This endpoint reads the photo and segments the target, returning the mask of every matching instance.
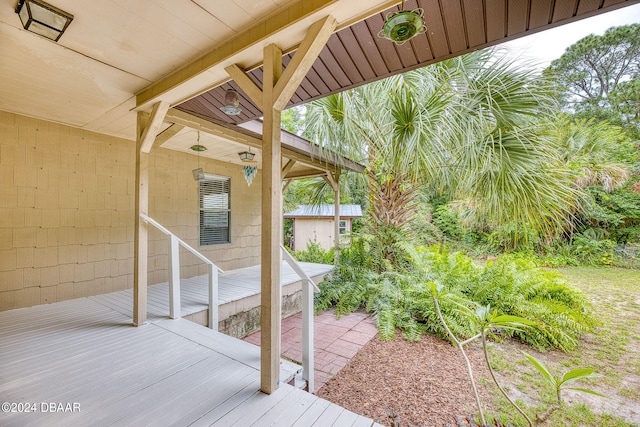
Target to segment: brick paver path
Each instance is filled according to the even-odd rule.
[[[353,313],[336,318],[332,309],[314,317],[315,369],[315,391],[319,390],[328,380],[338,373],[358,351],[365,344],[377,334],[377,329],[371,317],[364,313]],[[302,321],[301,312],[282,320],[282,333],[281,354],[297,363],[302,364]],[[260,345],[260,331],[243,338],[250,343]]]

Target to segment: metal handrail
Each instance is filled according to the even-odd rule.
[[[281,245],[283,259],[298,275],[302,281],[302,352],[303,379],[306,380],[309,392],[313,393],[314,389],[314,324],[313,326],[314,318],[314,292],[320,292],[319,288],[301,267],[297,260],[289,253],[283,245]]]
[[[169,279],[170,317],[176,319],[181,317],[180,300],[180,273],[179,250],[180,245],[208,265],[209,315],[209,328],[218,331],[218,273],[223,273],[225,272],[203,255],[159,223],[145,214],[140,214],[140,218],[144,221],[152,225],[157,229],[169,237]]]

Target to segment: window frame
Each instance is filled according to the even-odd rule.
[[[226,176],[222,176],[206,174],[204,179],[198,181],[198,210],[199,246],[214,246],[228,244],[232,243],[231,232],[232,221],[231,196],[231,178]],[[226,200],[217,201],[212,199],[212,205],[221,204],[222,206],[205,207],[205,196],[210,195],[223,195],[226,194]],[[219,221],[226,222],[226,227],[205,226],[206,221]],[[220,191],[216,192],[216,186],[220,186]],[[208,212],[211,218],[206,218]],[[220,213],[226,213],[226,215],[220,215]]]
[[[341,236],[348,234],[349,228],[348,230],[347,224],[347,220],[339,220],[338,227],[340,237]],[[344,223],[344,227],[343,228],[342,223]]]

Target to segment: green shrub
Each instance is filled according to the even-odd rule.
[[[334,264],[334,249],[332,248],[327,251],[322,248],[317,242],[308,242],[306,250],[293,251],[293,255],[298,261],[302,262],[306,262],[322,264]]]
[[[449,238],[454,239],[460,239],[464,231],[462,226],[460,224],[460,220],[458,215],[455,211],[451,210],[447,204],[444,204],[439,206],[434,210],[432,220],[434,224],[438,227],[441,232]]]
[[[598,240],[583,234],[575,236],[572,245],[572,255],[582,263],[589,265],[611,265],[613,261],[613,253],[616,243],[608,239]]]
[[[376,273],[369,251],[370,247],[364,239],[358,239],[352,247],[341,254],[339,265],[333,275],[321,284],[321,293],[316,296],[316,310],[324,310],[335,305],[337,316],[363,308],[373,314],[383,339],[394,337],[396,327],[410,340],[418,339],[421,333],[434,333],[446,339],[446,333],[437,317],[428,282],[438,283],[449,297],[442,301],[441,311],[446,322],[457,336],[469,338],[475,332],[459,308],[466,307],[490,306],[503,314],[517,316],[535,321],[536,325],[525,330],[511,330],[506,334],[539,349],[557,349],[569,351],[575,348],[580,334],[593,328],[594,324],[587,302],[580,292],[570,287],[558,274],[538,268],[532,262],[505,257],[480,267],[462,253],[450,253],[440,246],[404,248],[413,268],[401,271]]]
[[[539,238],[533,229],[525,225],[521,225],[513,223],[508,223],[495,229],[488,237],[489,242],[492,248],[496,251],[502,252],[511,251],[533,251],[533,250],[539,241]]]

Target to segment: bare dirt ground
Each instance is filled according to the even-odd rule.
[[[317,392],[319,396],[339,404],[352,411],[371,418],[385,425],[392,425],[388,415],[394,411],[401,426],[418,425],[433,427],[450,424],[456,426],[456,417],[464,417],[477,411],[464,360],[458,350],[447,342],[432,336],[424,336],[420,342],[409,343],[400,337],[390,341],[383,341],[376,337],[363,347],[351,361],[331,380]],[[489,377],[481,349],[477,347],[468,349],[468,354],[474,369],[476,380]],[[490,400],[490,391],[485,387],[478,388],[484,402]]]
[[[418,342],[408,342],[398,336],[395,340],[383,341],[376,336],[358,352],[344,368],[318,391],[317,395],[387,426],[393,426],[394,419],[401,427],[416,426],[433,427],[458,426],[455,419],[478,413],[464,360],[456,347],[434,336],[425,336]],[[533,354],[548,366],[555,366],[557,371],[568,355],[558,352],[539,353],[527,346],[516,342],[492,343],[494,355],[500,353],[505,356],[496,361],[504,366],[495,374],[511,396],[530,405],[540,404],[539,400],[531,398],[539,394],[534,390],[537,386],[509,373],[510,369],[527,370],[533,375],[526,378],[537,378],[533,368],[520,365],[522,349]],[[582,403],[589,405],[594,412],[616,414],[634,425],[640,425],[640,405],[632,399],[619,395],[613,387],[601,382],[588,386],[607,396],[606,399],[588,394],[569,391],[565,393],[564,399],[567,404]],[[480,346],[465,347],[472,365],[483,409],[487,412],[496,412],[494,393],[496,389],[490,378]],[[627,376],[623,382],[629,389],[637,390],[639,376]]]
[[[508,340],[490,345],[490,356],[498,378],[511,397],[530,405],[545,408],[554,401],[554,392],[523,356],[523,350],[541,360],[556,376],[580,366],[594,368],[602,377],[575,383],[579,387],[586,387],[603,394],[606,398],[569,390],[563,393],[563,400],[573,409],[549,422],[554,426],[640,426],[640,309],[640,277],[634,269],[576,267],[557,270],[587,295],[592,302],[596,316],[601,322],[594,332],[583,335],[579,348],[570,354],[552,350],[541,354],[529,346]],[[388,413],[395,412],[402,427],[422,425],[426,427],[457,426],[455,419],[477,411],[463,358],[455,347],[433,336],[424,336],[420,342],[410,343],[399,337],[391,341],[382,341],[376,337],[361,349],[341,371],[316,393],[320,396],[388,426],[392,424]],[[496,390],[485,364],[480,346],[474,343],[466,347],[469,354],[485,411],[495,413],[504,408],[497,407]],[[621,419],[614,420],[611,416],[601,414],[610,414]]]

